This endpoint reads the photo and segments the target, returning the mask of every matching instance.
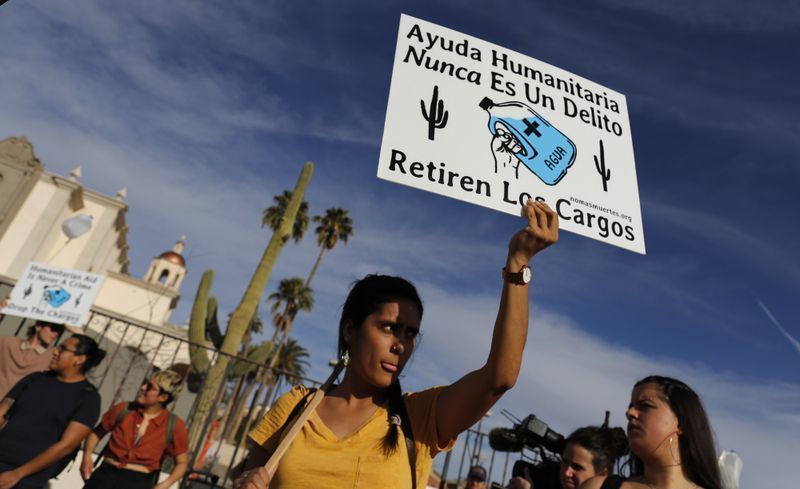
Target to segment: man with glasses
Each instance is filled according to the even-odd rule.
[[[21,379],[31,373],[47,371],[53,354],[53,349],[64,329],[65,325],[43,321],[38,321],[28,328],[26,338],[22,338],[15,336],[6,336],[0,337],[0,399],[4,399],[9,390]]]
[[[73,335],[53,350],[48,372],[35,372],[28,375],[14,385],[0,404],[0,418],[6,421],[0,432],[0,489],[41,489],[47,485],[47,481],[60,473],[78,451],[81,443],[90,433],[100,414],[101,399],[97,389],[86,379],[86,373],[103,360],[105,353],[92,338],[84,335]]]
[[[182,376],[171,370],[164,370],[155,373],[143,383],[134,402],[124,402],[116,405],[103,415],[101,421],[86,440],[80,473],[86,482],[85,489],[101,488],[128,489],[149,488],[166,489],[182,478],[188,466],[188,435],[185,423],[165,408],[173,399],[182,381]],[[96,471],[91,456],[100,439],[107,433],[111,434],[109,442],[102,453],[103,463]],[[169,477],[156,485],[163,459],[167,456],[174,457],[175,465]]]

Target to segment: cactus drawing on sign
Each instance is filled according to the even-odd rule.
[[[610,179],[611,173],[610,169],[607,169],[606,167],[604,155],[604,147],[603,142],[604,141],[600,140],[600,145],[599,160],[597,155],[594,156],[595,165],[598,172],[601,176],[603,183],[603,190],[607,193],[607,183]]]
[[[428,121],[428,140],[434,140],[434,133],[435,129],[440,129],[445,127],[447,123],[449,112],[445,110],[443,100],[440,100],[438,94],[438,86],[434,86],[432,97],[428,110],[427,111],[423,100],[420,100],[420,104],[423,117]]]

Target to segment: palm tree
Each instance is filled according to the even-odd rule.
[[[219,350],[224,355],[219,355],[215,363],[207,372],[206,381],[200,394],[197,399],[192,425],[190,429],[190,450],[197,454],[208,416],[214,411],[219,388],[224,379],[229,363],[229,354],[234,356],[251,321],[269,278],[275,262],[292,232],[298,211],[313,171],[313,163],[308,161],[301,172],[290,200],[285,207],[285,215],[278,220],[280,224],[269,241],[239,304],[233,312],[222,344]]]
[[[293,338],[288,338],[280,352],[276,367],[279,371],[278,378],[284,380],[292,378],[299,378],[304,377],[306,373],[306,368],[310,365],[306,359],[310,356],[306,349]]]
[[[262,227],[268,227],[274,231],[278,230],[286,208],[292,196],[292,192],[286,189],[282,194],[276,195],[273,199],[276,204],[263,210],[262,217]],[[308,226],[309,221],[308,214],[309,207],[307,201],[302,201],[293,225],[291,236],[296,243],[301,240]]]
[[[265,369],[262,374],[261,381],[255,395],[255,399],[263,399],[258,416],[251,416],[245,429],[249,431],[253,423],[262,418],[268,407],[268,402],[276,388],[283,380],[295,384],[301,380],[306,374],[306,368],[310,365],[306,359],[309,357],[308,351],[293,338],[288,338],[279,352],[273,370]],[[269,350],[267,363],[272,363],[273,355]],[[230,432],[233,437],[240,432],[238,428]],[[243,413],[237,419],[245,422]],[[265,395],[264,388],[269,386]],[[247,437],[242,437],[242,442]]]
[[[305,284],[302,279],[298,277],[282,279],[277,291],[269,295],[267,300],[272,302],[271,310],[274,314],[273,323],[276,328],[271,342],[275,345],[278,335],[282,333],[284,337],[288,335],[297,312],[301,310],[309,313],[313,308],[314,303],[313,292],[311,288]]]
[[[278,368],[280,363],[288,357],[283,352],[284,348],[293,340],[289,336],[296,313],[300,310],[310,312],[314,306],[313,292],[311,288],[305,284],[301,278],[295,277],[281,280],[278,287],[278,291],[268,296],[268,300],[274,301],[270,309],[275,313],[273,320],[275,330],[271,343],[273,347],[270,352],[270,357],[265,364],[267,366],[265,382],[270,384],[270,393],[282,376],[270,375]],[[279,312],[282,304],[284,312]],[[277,340],[280,333],[282,335],[281,339]]]
[[[232,414],[240,411],[245,400],[252,391],[248,383],[247,387],[244,387],[246,381],[252,380],[252,372],[256,367],[249,363],[240,361],[234,361],[229,374],[229,380],[235,380],[231,393],[231,396],[225,406],[223,417],[226,421],[221,436],[226,438],[232,428],[230,422]],[[250,343],[254,334],[260,334],[263,330],[263,323],[256,307],[253,317],[243,337],[241,346],[239,351],[239,355],[252,360],[252,356],[257,354],[257,347],[251,347]],[[231,314],[227,317],[230,323]],[[263,358],[259,361],[263,362]]]
[[[320,248],[320,252],[312,269],[305,283],[309,285],[313,278],[324,254],[328,250],[332,250],[339,241],[341,241],[346,244],[348,240],[354,233],[352,222],[346,209],[335,207],[326,210],[324,215],[313,217],[313,221],[319,223],[315,231],[317,236],[317,243]]]
[[[233,391],[236,396],[226,405],[225,428],[219,437],[233,442],[235,434],[241,422],[242,414],[246,407],[246,402],[250,399],[255,387],[263,377],[263,370],[257,365],[262,365],[266,362],[273,347],[270,342],[265,341],[246,348],[246,352],[243,356],[251,362],[236,361],[232,368],[232,376],[236,378],[236,385]]]

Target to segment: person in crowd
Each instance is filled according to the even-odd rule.
[[[604,426],[588,426],[579,428],[570,434],[565,440],[559,470],[560,489],[576,489],[584,482],[595,476],[606,476],[614,473],[618,461],[628,453],[628,446],[624,429],[617,427]],[[506,488],[513,489],[531,489],[531,481],[519,476],[511,479]]]
[[[600,427],[590,426],[579,428],[569,435],[565,441],[565,447],[562,454],[559,475],[562,489],[576,489],[585,481],[595,476],[606,476],[615,472],[615,465],[620,458],[628,454],[628,445],[624,429],[617,427],[611,428],[605,425]]]
[[[171,370],[163,370],[155,373],[143,383],[134,402],[122,402],[110,408],[103,416],[101,421],[85,441],[83,460],[81,466],[81,475],[86,482],[84,489],[144,489],[148,488],[166,489],[183,477],[188,465],[188,434],[184,422],[166,409],[182,382],[182,376]],[[102,454],[103,462],[96,471],[91,456],[100,439],[107,433],[111,433],[110,439]],[[170,475],[164,481],[157,483],[162,462],[166,456],[174,457],[175,465]]]
[[[626,480],[618,476],[598,477],[590,479],[581,485],[581,489],[722,489],[712,430],[707,415],[699,397],[688,385],[677,379],[661,376],[649,376],[634,384],[630,404],[626,413],[628,424],[627,436],[632,454],[630,461],[630,477]]]
[[[488,357],[484,365],[450,385],[403,395],[398,379],[416,346],[424,307],[414,286],[403,278],[381,275],[369,275],[354,284],[344,304],[339,324],[339,354],[349,360],[341,383],[332,387],[291,444],[273,474],[263,467],[275,449],[292,413],[310,390],[299,386],[281,397],[249,435],[254,444],[246,462],[243,473],[235,482],[236,489],[253,489],[299,487],[341,487],[420,488],[425,486],[433,458],[438,452],[450,449],[458,435],[478,421],[487,411],[517,380],[527,335],[530,270],[529,263],[534,255],[558,240],[558,216],[547,204],[531,200],[522,208],[528,224],[511,238],[505,263],[499,308],[491,339]]]
[[[48,480],[57,475],[73,457],[82,442],[88,435],[99,417],[100,407],[100,397],[96,389],[86,378],[86,373],[102,361],[105,355],[94,340],[85,335],[73,335],[54,349],[49,372],[35,372],[21,379],[9,392],[0,405],[0,419],[5,419],[5,425],[0,432],[0,489],[31,489],[44,487]]]
[[[467,475],[466,480],[466,484],[465,489],[486,489],[487,473],[485,468],[479,465],[471,467]]]
[[[0,399],[4,398],[10,389],[21,379],[30,373],[48,370],[55,346],[64,329],[64,325],[40,320],[28,328],[26,338],[22,338],[15,336],[6,336],[0,337]]]

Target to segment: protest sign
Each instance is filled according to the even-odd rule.
[[[79,325],[85,323],[90,308],[101,286],[104,276],[79,270],[66,269],[34,262],[30,262],[11,292],[8,305],[0,312],[35,319],[57,323]]]
[[[631,135],[626,100],[622,94],[554,66],[485,41],[402,14],[400,24],[377,177],[519,216],[522,204],[530,198],[544,200],[559,213],[560,228],[643,254],[645,248]]]

